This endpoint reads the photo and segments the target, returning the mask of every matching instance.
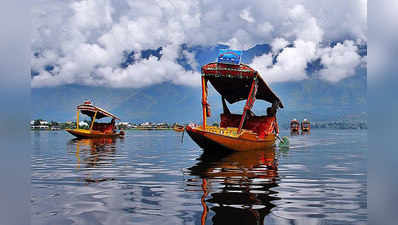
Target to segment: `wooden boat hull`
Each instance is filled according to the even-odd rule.
[[[225,135],[207,130],[205,130],[200,127],[193,127],[187,126],[186,130],[189,135],[202,149],[207,150],[217,149],[221,150],[244,151],[248,151],[263,150],[274,146],[276,138],[274,134],[267,136],[263,139],[256,138],[255,134],[249,134],[244,132],[240,135],[236,136]]]
[[[118,137],[122,135],[119,133],[106,133],[94,130],[76,129],[66,129],[66,131],[75,136],[78,138],[93,138],[112,137]]]

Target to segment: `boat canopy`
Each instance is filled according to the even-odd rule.
[[[106,117],[110,117],[114,119],[120,120],[118,117],[110,113],[105,110],[100,108],[93,105],[88,101],[83,104],[78,106],[77,105],[77,110],[80,110],[81,113],[93,118],[96,112],[97,112],[96,117],[96,119],[100,119]]]
[[[255,78],[258,86],[255,98],[263,100],[273,104],[277,104],[278,107],[283,108],[283,104],[280,100],[265,82],[257,71],[248,66],[244,64],[234,65],[218,63],[210,63],[203,66],[201,71],[206,80],[209,80],[213,87],[231,104],[242,100],[246,100],[250,94],[251,88],[251,84]]]

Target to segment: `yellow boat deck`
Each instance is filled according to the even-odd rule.
[[[205,130],[200,126],[195,128],[206,132],[235,138],[237,138],[245,134],[244,136],[250,135],[251,136],[257,136],[257,134],[250,130],[242,129],[240,134],[239,132],[238,134],[238,128],[234,127],[226,127],[226,128],[215,126],[207,126]]]
[[[230,127],[225,128],[214,126],[207,126],[205,130],[212,133],[219,134],[226,136],[234,137],[238,137],[239,135],[237,131],[238,131],[238,128]],[[201,129],[203,130],[202,126]]]
[[[77,128],[78,129],[66,129],[66,131],[79,138],[88,138],[107,137],[115,137],[121,135],[117,133],[111,133],[94,130],[81,129]]]

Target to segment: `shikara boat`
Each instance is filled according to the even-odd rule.
[[[174,131],[179,132],[183,132],[185,128],[183,125],[175,124],[175,126],[173,128]]]
[[[244,151],[261,150],[273,146],[278,132],[277,123],[275,115],[278,108],[284,108],[280,100],[269,87],[262,78],[259,73],[247,65],[241,64],[229,64],[216,62],[205,65],[201,68],[202,78],[202,105],[203,121],[202,125],[187,125],[186,130],[190,137],[203,149],[224,149],[238,151]],[[220,126],[207,126],[207,119],[210,115],[210,107],[207,101],[208,83],[209,81],[212,85],[221,96],[223,107],[223,113],[220,115],[221,119]],[[273,104],[271,110],[275,112],[273,116],[257,116],[249,110],[253,107],[256,98]],[[232,104],[243,100],[247,100],[242,114],[232,114],[227,107],[226,101]]]
[[[120,120],[118,117],[110,113],[105,110],[98,107],[92,105],[90,101],[86,101],[84,104],[77,106],[77,114],[76,129],[66,129],[66,131],[78,138],[91,138],[114,137],[118,137],[124,135],[122,131],[118,134],[115,130],[115,126],[114,121],[116,120]],[[90,117],[91,119],[91,123],[89,129],[79,129],[79,118],[80,112]],[[106,118],[107,117],[113,118],[111,123],[100,123],[94,122],[98,119]]]
[[[309,132],[311,128],[311,126],[310,121],[309,121],[306,119],[304,119],[301,123],[301,128],[302,132]]]
[[[290,123],[290,131],[293,132],[298,132],[300,128],[300,124],[297,119],[293,119]]]

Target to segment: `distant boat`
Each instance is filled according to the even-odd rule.
[[[123,132],[117,133],[115,130],[115,125],[114,120],[121,120],[114,115],[96,106],[92,105],[90,101],[86,101],[84,104],[77,106],[77,114],[76,129],[67,129],[65,130],[78,138],[89,138],[112,137],[117,137],[125,134]],[[90,117],[91,119],[91,123],[89,129],[79,129],[79,116],[80,112]],[[107,117],[112,117],[112,123],[96,123],[96,119],[106,118]]]
[[[311,128],[311,126],[310,121],[309,121],[306,119],[304,119],[301,123],[301,128],[302,132],[309,132]]]
[[[298,120],[296,119],[292,119],[294,120],[291,120],[290,124],[290,128],[291,132],[298,132],[300,129],[300,124]]]
[[[202,67],[202,101],[203,125],[188,125],[185,130],[195,142],[203,149],[225,149],[237,151],[247,151],[263,149],[273,146],[275,142],[278,127],[275,116],[257,116],[250,111],[256,99],[264,100],[272,104],[272,110],[276,115],[276,110],[283,107],[280,100],[267,85],[258,72],[247,65],[241,64],[235,65],[219,63],[210,63]],[[221,94],[224,112],[220,115],[221,119],[220,127],[216,126],[207,126],[207,117],[210,116],[210,107],[207,101],[207,84],[208,80],[216,90]],[[246,103],[242,114],[231,114],[226,104],[225,100],[232,104],[246,99]]]
[[[179,132],[183,132],[185,129],[186,128],[182,125],[176,124],[175,125],[173,128],[174,131]]]

